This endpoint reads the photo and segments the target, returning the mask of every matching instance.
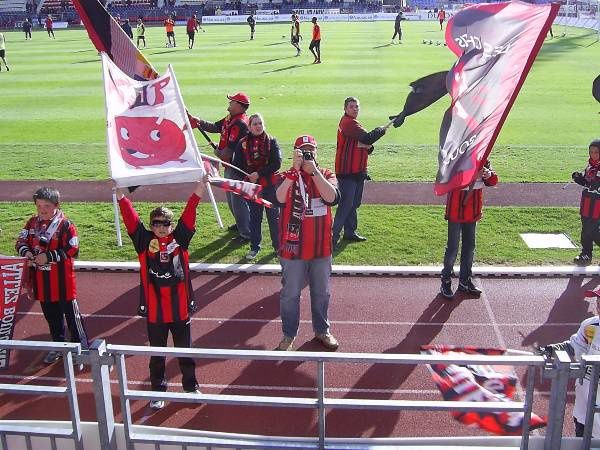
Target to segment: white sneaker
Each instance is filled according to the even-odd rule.
[[[165,401],[163,400],[151,400],[149,404],[150,408],[154,410],[159,410],[165,407]]]
[[[250,250],[246,255],[245,259],[246,258],[248,260],[254,260],[259,252],[258,250]]]

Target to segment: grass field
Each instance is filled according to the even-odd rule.
[[[288,40],[288,24],[257,25],[256,40],[248,41],[248,27],[244,25],[210,25],[197,38],[197,48],[188,51],[183,26],[176,29],[179,48],[165,48],[163,27],[149,28],[147,39],[149,47],[144,53],[161,73],[170,62],[174,66],[187,108],[193,113],[208,120],[217,120],[225,114],[227,93],[244,89],[252,99],[251,112],[262,112],[271,133],[278,138],[284,151],[289,151],[294,138],[301,133],[314,134],[321,146],[321,164],[332,166],[336,133],[344,98],[350,95],[358,96],[362,102],[361,122],[369,128],[386,123],[388,115],[401,111],[409,82],[426,74],[449,68],[456,58],[446,47],[422,44],[423,39],[444,42],[435,22],[407,22],[403,23],[404,45],[390,45],[392,22],[368,23],[323,23],[322,65],[313,65],[308,48],[310,24],[302,24],[304,52],[298,59]],[[33,40],[25,42],[22,33],[7,33],[7,55],[12,72],[0,72],[0,87],[2,95],[0,152],[3,162],[0,172],[0,179],[107,179],[108,175],[106,160],[104,103],[99,58],[84,30],[56,30],[57,40],[51,40],[41,31],[34,33]],[[570,29],[566,38],[547,40],[501,133],[492,157],[504,181],[566,181],[571,172],[584,164],[587,144],[597,133],[599,106],[591,96],[591,82],[600,73],[599,44],[591,31]],[[426,110],[408,119],[403,127],[391,131],[380,140],[369,164],[375,180],[433,180],[437,167],[436,149],[441,118],[449,103],[446,97]],[[204,146],[203,138],[197,134],[197,141]]]
[[[435,22],[404,22],[404,44],[391,46],[392,22],[384,23],[322,23],[322,65],[313,65],[308,52],[309,24],[303,24],[303,54],[297,58],[288,40],[288,24],[258,25],[255,41],[249,41],[247,25],[206,26],[206,33],[197,34],[197,48],[188,51],[183,27],[176,28],[179,48],[165,48],[163,27],[148,29],[146,55],[160,72],[172,63],[188,109],[199,117],[214,121],[225,115],[227,93],[244,90],[252,97],[250,112],[262,112],[270,132],[279,139],[285,154],[296,136],[305,133],[314,134],[320,144],[320,163],[332,168],[336,132],[345,96],[358,96],[362,104],[361,121],[368,129],[386,123],[388,115],[401,111],[410,81],[432,72],[449,69],[455,58],[445,46],[422,45],[422,39],[444,42]],[[7,32],[7,57],[12,71],[0,73],[0,157],[0,179],[108,179],[105,143],[104,102],[99,58],[84,30],[56,30],[57,40],[49,40],[44,32],[35,32],[32,41],[24,41],[22,33]],[[591,95],[591,82],[600,72],[596,34],[585,30],[569,29],[566,37],[546,41],[502,131],[491,157],[502,181],[567,181],[572,171],[581,169],[587,160],[587,143],[598,134],[598,105]],[[334,259],[337,264],[439,264],[442,260],[446,229],[442,207],[390,207],[363,205],[360,211],[360,231],[369,238],[369,243],[344,246]],[[579,224],[577,208],[572,208],[488,208],[478,232],[477,264],[564,264],[571,260],[576,250],[527,250],[518,232],[565,232],[578,242]],[[449,102],[447,98],[407,120],[401,128],[392,130],[378,142],[369,164],[374,181],[433,181],[437,168],[437,144],[440,121]],[[133,260],[134,254],[126,235],[121,250],[114,245],[112,210],[109,204],[65,204],[65,211],[77,223],[81,236],[81,260]],[[201,224],[191,247],[193,261],[238,262],[248,249],[230,245],[231,234],[218,230],[206,205],[200,207]],[[0,253],[13,254],[14,238],[33,209],[33,204],[0,203]],[[263,250],[261,262],[274,262],[274,254]],[[140,212],[145,217],[151,205],[140,204]],[[220,205],[226,221],[230,219],[224,205]],[[196,139],[208,151],[200,134]]]

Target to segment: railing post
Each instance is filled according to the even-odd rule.
[[[318,401],[318,421],[319,443],[319,449],[325,449],[325,418],[324,395],[324,388],[325,384],[324,375],[324,361],[319,360],[317,363],[317,379]]]
[[[544,445],[544,450],[559,450],[561,447],[562,433],[564,420],[566,401],[567,387],[569,379],[571,359],[565,351],[557,351],[552,370],[551,395],[550,396],[548,424],[548,431],[545,438]]]
[[[589,381],[589,387],[586,410],[586,418],[584,426],[584,431],[581,449],[590,449],[590,444],[592,436],[597,394],[598,385],[598,381],[600,377],[600,366],[595,362],[591,367],[591,371]],[[584,366],[584,378],[587,374],[587,366]],[[586,364],[585,360],[582,364]],[[579,380],[575,381],[579,383]]]
[[[100,443],[100,448],[110,450],[116,450],[117,446],[115,431],[115,426],[110,384],[109,369],[109,365],[102,361],[107,354],[105,340],[100,339],[92,341],[89,351],[89,357],[91,368],[92,379],[94,384],[94,395]]]

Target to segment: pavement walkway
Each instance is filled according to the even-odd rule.
[[[500,183],[495,187],[486,189],[485,202],[487,206],[511,206],[578,207],[581,190],[574,182],[567,185],[560,183]],[[62,200],[67,202],[78,201],[101,202],[111,201],[112,181],[75,181],[33,180],[31,181],[0,181],[0,201],[30,201],[34,191],[41,186],[55,187],[60,191]],[[362,203],[369,204],[392,205],[445,205],[445,196],[436,196],[433,192],[433,183],[409,182],[371,182],[366,184]],[[193,188],[192,183],[148,186],[141,187],[132,196],[135,200],[156,202],[185,201]],[[225,201],[224,191],[214,189],[217,201]]]

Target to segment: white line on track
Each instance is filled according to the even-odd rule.
[[[461,327],[470,326],[487,326],[494,325],[494,322],[423,322],[371,321],[353,321],[335,320],[330,322],[337,325],[347,325],[410,326],[416,325],[421,326],[432,326],[436,327],[443,326],[457,326]],[[253,319],[231,318],[209,317],[193,317],[192,320],[200,322],[216,322],[220,323],[224,322],[239,323],[258,323],[267,324],[275,321],[279,322],[279,318],[273,319]],[[532,323],[528,322],[520,323],[496,323],[496,327],[513,327],[517,326],[528,327],[538,327],[542,325],[546,327],[556,326],[557,327],[564,327],[568,326],[572,327],[579,326],[579,322],[572,322],[550,323],[540,322]],[[137,316],[106,314],[83,314],[85,318],[95,319],[146,320],[145,318]],[[27,316],[27,315],[38,316],[43,316],[42,312],[19,312],[18,315]],[[311,324],[309,320],[301,320],[301,323]],[[486,309],[489,305],[486,302]]]

